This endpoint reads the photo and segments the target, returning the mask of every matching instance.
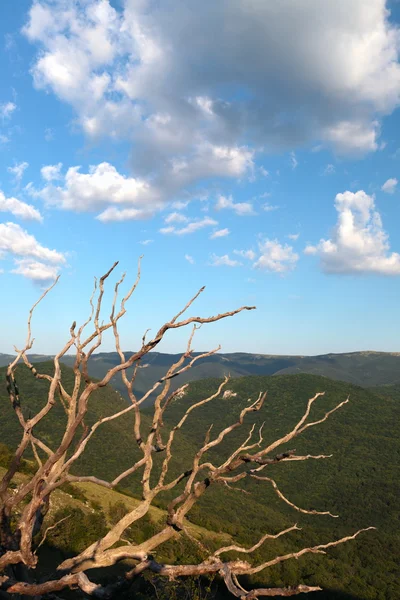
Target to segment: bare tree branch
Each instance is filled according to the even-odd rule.
[[[67,342],[54,358],[52,374],[38,372],[27,356],[33,344],[31,325],[33,311],[57,282],[47,289],[29,311],[25,346],[7,368],[8,395],[21,430],[21,438],[10,466],[0,484],[0,571],[5,573],[0,579],[0,593],[40,597],[46,594],[77,587],[94,598],[108,598],[146,570],[173,579],[177,577],[220,574],[233,596],[248,600],[264,596],[289,596],[321,589],[301,584],[293,587],[244,589],[237,578],[243,575],[252,575],[279,563],[311,553],[323,553],[330,548],[354,539],[362,532],[373,528],[361,529],[354,534],[326,544],[304,548],[255,565],[243,560],[222,561],[221,556],[226,553],[252,554],[267,542],[299,529],[294,525],[275,534],[265,534],[249,548],[233,542],[212,552],[188,531],[186,518],[192,508],[213,484],[220,484],[244,493],[249,492],[233,485],[241,480],[269,482],[281,501],[300,513],[336,516],[328,511],[305,510],[288,500],[271,477],[259,475],[265,468],[279,463],[329,458],[330,455],[296,455],[295,449],[273,454],[278,447],[288,443],[309,428],[322,423],[350,400],[344,400],[318,420],[309,421],[312,405],[324,392],[319,393],[309,400],[303,415],[290,432],[268,444],[264,440],[263,425],[246,427],[246,416],[262,409],[267,394],[261,392],[253,402],[242,409],[234,421],[212,437],[213,429],[209,428],[199,449],[190,457],[189,468],[170,477],[170,469],[177,435],[195,411],[220,397],[229,380],[226,376],[214,393],[188,406],[177,424],[163,437],[164,417],[173,401],[188,393],[191,387],[185,384],[171,392],[171,380],[190,370],[199,361],[215,354],[221,347],[194,356],[192,346],[196,330],[204,324],[216,322],[254,308],[246,306],[209,317],[193,316],[179,320],[206,288],[201,288],[171,320],[163,324],[152,339],[146,341],[147,330],[141,341],[141,346],[127,358],[121,347],[119,321],[126,313],[126,306],[141,279],[141,256],[135,281],[128,290],[117,309],[119,295],[125,280],[125,273],[116,281],[108,320],[101,322],[106,284],[117,268],[117,262],[95,283],[90,302],[91,314],[80,326],[74,321],[69,329]],[[110,489],[137,471],[142,471],[140,498],[105,534],[78,554],[63,561],[47,581],[32,581],[32,575],[16,578],[15,573],[33,571],[38,561],[37,551],[45,542],[49,532],[63,523],[68,517],[52,523],[45,519],[52,493],[65,483],[89,482]],[[105,424],[124,417],[133,412],[132,444],[140,450],[137,461],[108,481],[94,475],[71,472],[97,430]],[[134,391],[134,383],[143,358],[159,344],[168,331],[192,325],[185,353],[139,398]],[[130,401],[126,407],[106,416],[101,416],[91,426],[87,426],[89,404],[95,392],[109,383],[120,372]],[[124,534],[130,526],[146,516],[158,494],[176,489],[176,495],[170,502],[162,529],[138,545],[127,543]],[[22,362],[34,377],[48,383],[48,391],[39,411],[26,420],[16,378],[16,366]],[[157,563],[152,553],[167,542],[178,539],[185,534],[201,551],[205,557],[200,563],[191,565]],[[89,361],[102,342],[103,335],[108,329],[112,332],[119,361],[97,382],[89,377]],[[66,424],[61,441],[52,448],[41,440],[33,431],[41,421],[48,418],[59,397],[66,414]],[[137,563],[127,572],[125,580],[104,587],[88,580],[86,570],[107,568],[126,558]],[[244,426],[246,432],[228,457],[218,465],[203,459],[209,451],[217,448],[230,434]],[[24,454],[30,446],[36,461],[36,472],[11,491],[10,484],[19,469]],[[67,391],[62,382],[61,360],[72,348],[75,352],[73,389]],[[141,417],[142,405],[155,394],[150,428],[145,433]],[[156,478],[154,474],[154,456],[163,453]],[[43,531],[41,540],[36,549],[33,539],[37,531]],[[82,341],[83,331],[90,325],[94,328]]]

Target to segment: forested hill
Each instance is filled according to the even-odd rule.
[[[326,393],[314,404],[310,418],[315,421],[348,396],[351,401],[321,425],[309,429],[283,450],[295,448],[298,454],[333,454],[331,459],[280,464],[268,468],[268,475],[276,480],[281,490],[289,499],[302,508],[324,510],[340,515],[339,519],[300,515],[279,501],[268,483],[262,482],[241,485],[251,496],[224,489],[213,489],[200,503],[203,513],[207,515],[207,527],[218,532],[218,517],[213,517],[213,507],[223,504],[230,533],[238,532],[250,542],[254,541],[256,533],[272,526],[269,511],[284,513],[284,524],[296,521],[303,527],[302,542],[311,543],[311,539],[325,540],[368,525],[377,526],[377,531],[366,535],[355,544],[342,547],[322,560],[311,559],[282,568],[282,578],[306,577],[317,571],[323,578],[323,586],[345,591],[361,600],[398,600],[400,596],[400,504],[400,441],[398,436],[400,386],[385,386],[385,396],[346,383],[334,381],[321,377],[301,374],[292,376],[246,377],[230,381],[227,388],[232,392],[229,398],[210,403],[198,409],[188,425],[191,440],[198,448],[204,438],[204,433],[212,423],[212,436],[216,437],[219,431],[236,420],[240,410],[262,390],[269,391],[262,411],[246,416],[246,427],[237,429],[209,456],[214,465],[245,439],[252,423],[264,423],[264,438],[271,441],[291,430],[304,411],[308,399],[320,390]],[[189,405],[215,390],[218,380],[192,382],[188,397],[172,404],[168,419],[171,424],[176,422]]]
[[[179,379],[172,382],[172,386],[190,381],[213,377],[222,377],[228,373],[234,378],[251,375],[276,375],[306,373],[328,377],[366,387],[400,383],[400,353],[364,352],[330,354],[315,356],[279,356],[243,353],[234,353],[228,354],[218,353],[199,362]],[[168,368],[180,355],[151,352],[144,359],[136,381],[136,388],[139,393],[143,393],[156,381],[163,376]],[[119,362],[119,356],[115,352],[95,354],[89,362],[89,372],[92,377],[103,377],[107,370]],[[125,388],[118,377],[112,385],[125,396]],[[0,367],[9,363],[12,355],[0,354]],[[32,362],[50,360],[51,356],[30,355]],[[73,366],[74,356],[65,356],[63,362],[69,366]],[[127,352],[128,357],[133,353]]]
[[[228,436],[225,444],[210,454],[210,461],[217,463],[235,446],[244,441],[253,422],[264,423],[264,438],[269,441],[291,429],[304,410],[308,399],[318,391],[327,392],[314,406],[311,419],[317,418],[350,395],[350,402],[321,425],[310,429],[282,450],[296,448],[298,454],[333,454],[332,458],[321,461],[282,463],[268,468],[268,475],[276,480],[283,493],[298,505],[306,509],[327,510],[340,515],[339,519],[304,515],[283,504],[267,482],[238,483],[248,494],[213,485],[189,515],[192,521],[216,532],[225,531],[241,543],[250,546],[266,531],[274,533],[296,522],[303,528],[301,532],[262,548],[253,557],[257,561],[273,553],[291,551],[310,544],[323,543],[371,525],[379,529],[362,535],[357,541],[331,551],[325,556],[309,556],[297,561],[290,561],[259,576],[259,582],[270,585],[294,584],[299,581],[309,584],[320,584],[325,588],[339,592],[312,596],[317,599],[352,598],[359,600],[398,600],[400,596],[400,545],[399,520],[400,475],[399,470],[400,445],[397,433],[400,404],[390,393],[384,396],[356,386],[313,375],[302,374],[288,376],[256,376],[237,378],[229,382],[230,399],[216,399],[189,416],[184,431],[177,434],[173,461],[182,469],[190,468],[192,457],[204,439],[205,432],[213,423],[212,436],[216,436],[223,427],[236,421],[241,409],[262,390],[268,390],[266,403],[260,412],[248,416],[244,425]],[[130,416],[101,426],[88,446],[88,453],[78,466],[79,472],[110,479],[130,465],[138,453],[132,437],[132,422]],[[208,379],[191,383],[185,397],[172,403],[165,420],[166,429],[172,426],[191,403],[215,391],[220,380]],[[28,370],[21,366],[17,373],[22,405],[27,414],[43,405],[47,382],[34,380]],[[5,392],[5,368],[0,370],[0,440],[14,448],[21,433]],[[111,388],[103,388],[93,397],[88,422],[124,406],[125,401]],[[56,404],[47,425],[43,424],[37,433],[51,446],[59,439],[65,418],[62,406]],[[123,484],[134,494],[140,493],[136,479],[130,479]],[[67,389],[72,383],[71,369],[64,367],[64,378]],[[143,435],[149,426],[149,416],[143,415]],[[40,369],[51,369],[49,362]]]

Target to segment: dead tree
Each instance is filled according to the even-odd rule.
[[[273,442],[264,441],[262,426],[254,439],[254,425],[244,442],[221,464],[213,464],[205,459],[206,452],[217,446],[234,430],[244,425],[247,414],[261,409],[266,396],[265,392],[241,411],[237,420],[213,438],[209,429],[201,448],[193,456],[191,468],[172,479],[168,477],[176,434],[183,426],[192,412],[221,396],[229,378],[224,380],[214,394],[191,405],[163,442],[161,435],[164,415],[173,398],[185,392],[186,384],[171,392],[171,379],[188,370],[198,361],[217,352],[219,348],[193,357],[192,344],[196,330],[201,324],[215,322],[254,308],[247,306],[208,318],[182,316],[202,292],[203,288],[169,321],[160,328],[153,339],[147,341],[144,334],[140,349],[127,359],[121,348],[118,326],[126,311],[126,304],[137,287],[140,277],[140,259],[137,278],[117,309],[118,295],[124,276],[116,283],[110,317],[106,323],[100,322],[105,283],[118,263],[97,281],[90,301],[91,313],[87,321],[78,328],[75,322],[71,326],[67,343],[54,358],[53,374],[39,373],[29,359],[27,352],[32,348],[31,321],[34,309],[58,281],[44,292],[29,313],[26,342],[7,369],[8,395],[21,428],[22,436],[12,461],[0,484],[0,593],[10,598],[19,594],[38,597],[67,588],[79,588],[88,595],[97,598],[109,598],[125,585],[147,570],[172,579],[176,577],[220,574],[234,597],[248,600],[263,596],[289,596],[321,589],[300,584],[295,587],[245,590],[239,582],[238,576],[255,574],[273,565],[310,553],[323,553],[330,548],[356,538],[362,530],[346,537],[277,557],[262,564],[252,564],[240,558],[240,554],[253,552],[266,542],[298,529],[296,525],[274,534],[265,534],[249,549],[236,544],[221,547],[198,564],[160,564],[153,556],[154,550],[169,540],[173,540],[185,533],[185,518],[193,506],[209,487],[217,483],[229,486],[247,477],[265,481],[272,485],[279,498],[296,510],[304,513],[325,514],[300,508],[284,496],[273,479],[262,474],[270,464],[328,458],[324,456],[298,455],[293,451],[276,454],[278,448],[290,442],[309,428],[321,423],[348,402],[347,398],[315,422],[309,420],[312,405],[322,393],[317,394],[309,400],[303,415],[290,432]],[[90,481],[112,489],[134,472],[141,472],[140,502],[109,529],[106,535],[77,555],[59,564],[57,572],[47,581],[35,581],[33,575],[38,560],[32,539],[43,525],[43,519],[52,493],[66,483]],[[141,450],[140,459],[109,482],[91,475],[77,476],[70,472],[95,432],[103,423],[122,417],[132,410],[134,415],[133,443]],[[192,325],[186,350],[178,361],[139,399],[134,392],[135,379],[141,359],[158,345],[168,331]],[[91,397],[95,391],[111,382],[117,373],[121,374],[130,401],[125,409],[97,421],[90,427],[82,427]],[[121,545],[126,529],[145,516],[157,496],[162,492],[173,490],[179,485],[179,492],[169,505],[162,530],[138,545]],[[15,368],[19,362],[25,363],[35,378],[49,381],[48,394],[41,409],[27,420],[24,416],[15,380]],[[36,435],[35,427],[49,415],[59,395],[67,410],[67,422],[62,439],[57,448],[51,448]],[[119,363],[108,371],[101,380],[91,380],[88,371],[88,361],[101,344],[103,335],[108,329],[113,332]],[[122,560],[126,563],[125,580],[105,587],[90,581],[86,573],[87,569],[111,567]],[[37,464],[36,472],[13,491],[9,487],[20,466],[22,458],[30,447],[33,451]],[[60,359],[71,350],[75,353],[73,392],[66,391],[62,381]],[[144,431],[141,421],[141,404],[157,391],[150,430]],[[156,484],[151,484],[155,451],[164,453]],[[224,560],[224,554],[234,551],[239,557],[235,560]],[[94,328],[85,338],[84,332],[90,324]],[[133,376],[126,374],[129,367],[133,367]]]

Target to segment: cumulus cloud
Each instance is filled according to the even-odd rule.
[[[0,223],[0,259],[11,257],[16,265],[12,272],[17,273],[36,281],[43,281],[54,279],[57,275],[61,266],[66,263],[66,259],[63,253],[47,248],[39,243],[35,237],[22,228],[17,224],[10,222],[5,223]]]
[[[246,152],[239,149],[218,146],[208,147],[207,152],[201,145],[197,154],[192,156],[190,161],[175,167],[176,173],[172,180],[169,171],[149,180],[143,177],[131,177],[121,174],[114,166],[107,162],[91,166],[86,174],[82,171],[80,166],[70,167],[64,176],[61,172],[62,164],[44,166],[41,170],[41,174],[46,183],[41,189],[37,189],[31,184],[27,189],[31,195],[41,198],[48,205],[77,212],[97,212],[103,210],[97,217],[100,221],[107,222],[149,218],[169,204],[171,196],[194,181],[198,177],[202,178],[224,173],[240,174],[246,167]],[[184,221],[188,219],[180,213],[174,212],[167,217],[166,223]],[[247,204],[234,204],[233,208],[240,214],[249,210]],[[175,202],[176,207],[183,208],[187,203]],[[191,195],[193,199],[199,197],[195,194]]]
[[[290,271],[294,269],[299,259],[299,255],[293,251],[293,248],[287,244],[282,244],[277,240],[264,239],[259,242],[259,249],[260,255],[253,266],[256,268],[272,272],[283,273]]]
[[[193,233],[197,231],[206,227],[217,225],[217,221],[213,219],[208,217],[204,217],[203,219],[196,219],[189,222],[182,228],[178,228],[174,226],[170,226],[162,228],[158,231],[163,234],[184,235]]]
[[[66,210],[72,210],[76,212],[97,212],[104,209],[96,218],[105,222],[147,218],[153,214],[162,207],[158,192],[144,180],[125,176],[119,173],[115,167],[106,162],[90,167],[88,173],[82,173],[79,166],[71,167],[62,178],[60,186],[52,182],[61,177],[61,164],[45,166],[41,170],[42,177],[49,183],[39,190],[31,186],[27,190],[34,196],[42,198],[47,205],[54,206]]]
[[[25,162],[21,162],[12,167],[7,167],[7,171],[12,174],[16,183],[19,184],[21,181],[25,171],[29,166],[29,163]]]
[[[47,165],[41,168],[41,175],[44,180],[50,182],[54,180],[58,180],[62,178],[61,174],[62,164],[60,161],[58,164],[54,165]]]
[[[7,198],[1,190],[0,193],[0,212],[8,212],[12,214],[17,217],[21,218],[25,220],[32,220],[42,222],[43,218],[39,211],[35,207],[31,205],[21,201],[13,197]]]
[[[305,253],[320,256],[322,269],[327,273],[375,273],[385,275],[400,275],[400,254],[390,251],[388,235],[384,230],[379,212],[375,208],[374,198],[361,190],[355,193],[348,191],[338,194],[335,199],[335,207],[338,213],[338,219],[331,239],[321,239],[317,245],[308,245],[305,249]]]
[[[227,196],[219,195],[216,202],[215,207],[217,211],[225,209],[229,209],[234,211],[238,216],[249,216],[255,214],[253,206],[250,202],[242,202],[238,203],[234,202],[231,195]]]
[[[246,258],[252,261],[256,258],[256,253],[251,249],[249,250],[233,250],[234,254],[238,255],[244,258]]]
[[[17,109],[16,105],[12,102],[8,102],[6,103],[0,104],[0,117],[2,120],[6,120],[11,117],[12,113]]]
[[[217,230],[210,234],[210,239],[215,239],[228,236],[230,234],[230,230],[228,228],[224,228],[224,229]]]
[[[215,267],[222,266],[236,267],[242,265],[242,263],[236,260],[230,258],[227,254],[221,256],[215,255],[217,254],[212,254],[210,257],[210,265]]]
[[[385,193],[392,194],[396,191],[396,189],[398,182],[397,178],[389,178],[382,186],[381,188]]]
[[[32,72],[36,88],[49,90],[73,107],[82,130],[91,138],[127,139],[142,149],[134,155],[133,166],[137,181],[150,181],[168,197],[203,178],[222,177],[241,178],[254,172],[254,156],[259,149],[292,151],[305,144],[331,148],[340,153],[356,155],[379,149],[380,120],[395,109],[400,102],[399,29],[392,22],[384,0],[324,0],[324,19],[314,2],[283,0],[277,3],[239,0],[203,1],[166,0],[161,2],[126,0],[122,10],[115,9],[108,0],[88,0],[68,4],[64,0],[38,0],[33,3],[23,33],[37,49]],[[286,35],[275,35],[284,30]]]
[[[10,222],[5,223],[0,223],[0,252],[9,252],[14,255],[24,257],[29,257],[47,261],[53,264],[64,264],[66,260],[64,255],[58,251],[49,249],[41,245],[35,238],[17,224]]]
[[[43,283],[54,280],[59,273],[59,266],[51,265],[29,259],[16,259],[15,261],[16,267],[10,272],[22,275],[34,281]]]

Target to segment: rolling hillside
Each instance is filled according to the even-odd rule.
[[[280,356],[240,353],[225,354],[219,353],[201,361],[177,380],[172,381],[173,386],[191,381],[214,377],[222,377],[228,373],[234,378],[252,375],[274,375],[306,373],[328,377],[335,380],[344,381],[364,387],[369,387],[400,383],[400,353],[363,352],[329,354],[318,356]],[[136,380],[136,392],[141,395],[156,381],[164,375],[169,366],[178,359],[180,355],[151,352],[145,358]],[[116,352],[96,353],[89,362],[89,374],[93,377],[102,378],[109,368],[120,362]],[[124,396],[125,389],[120,378],[116,378],[112,385]],[[0,354],[0,367],[8,364],[12,358],[12,355]],[[30,355],[32,362],[41,362],[52,359],[48,356]],[[74,357],[66,355],[62,361],[68,366],[73,366]],[[133,353],[127,352],[128,357]]]
[[[267,473],[276,479],[281,489],[293,502],[307,509],[328,510],[340,514],[340,519],[299,514],[280,502],[268,483],[254,481],[241,485],[247,494],[213,485],[189,515],[190,522],[217,533],[225,532],[244,544],[253,544],[263,531],[275,532],[296,522],[303,528],[301,532],[262,548],[254,556],[255,561],[310,544],[323,543],[371,525],[378,527],[378,531],[365,534],[357,541],[331,551],[326,557],[312,556],[277,567],[258,576],[258,583],[272,585],[293,584],[300,580],[307,584],[320,583],[327,591],[314,597],[318,599],[397,600],[400,596],[400,549],[399,520],[400,475],[399,468],[400,446],[397,435],[400,407],[398,400],[353,385],[313,375],[292,375],[240,377],[231,381],[228,387],[236,396],[211,402],[189,417],[185,431],[177,436],[173,470],[190,468],[192,456],[203,440],[206,429],[213,423],[213,437],[223,427],[235,421],[242,407],[261,390],[268,390],[267,400],[261,412],[249,416],[244,427],[237,430],[209,457],[212,462],[222,461],[227,452],[244,440],[253,421],[265,422],[264,437],[270,440],[292,427],[304,409],[308,398],[318,391],[326,391],[313,410],[312,418],[319,417],[350,394],[350,403],[320,426],[309,430],[292,445],[299,453],[334,454],[329,460],[275,465]],[[126,418],[104,425],[88,446],[88,453],[77,467],[80,472],[110,478],[131,464],[137,452],[132,440],[130,419]],[[216,389],[219,380],[211,379],[191,383],[187,395],[171,405],[165,428],[172,426],[189,404]],[[11,447],[15,446],[19,432],[4,389],[4,369],[0,369],[0,440]],[[42,404],[46,383],[32,380],[31,374],[23,366],[17,374],[24,410],[33,410]],[[92,400],[89,421],[123,406],[125,401],[111,388],[104,388]],[[56,405],[49,423],[41,429],[41,435],[50,445],[61,435],[64,416],[62,406]],[[138,494],[137,482],[133,479],[123,484],[133,495]],[[64,366],[66,386],[71,385],[71,371]],[[157,505],[162,509],[170,498],[167,494]],[[150,425],[144,414],[144,428]]]

